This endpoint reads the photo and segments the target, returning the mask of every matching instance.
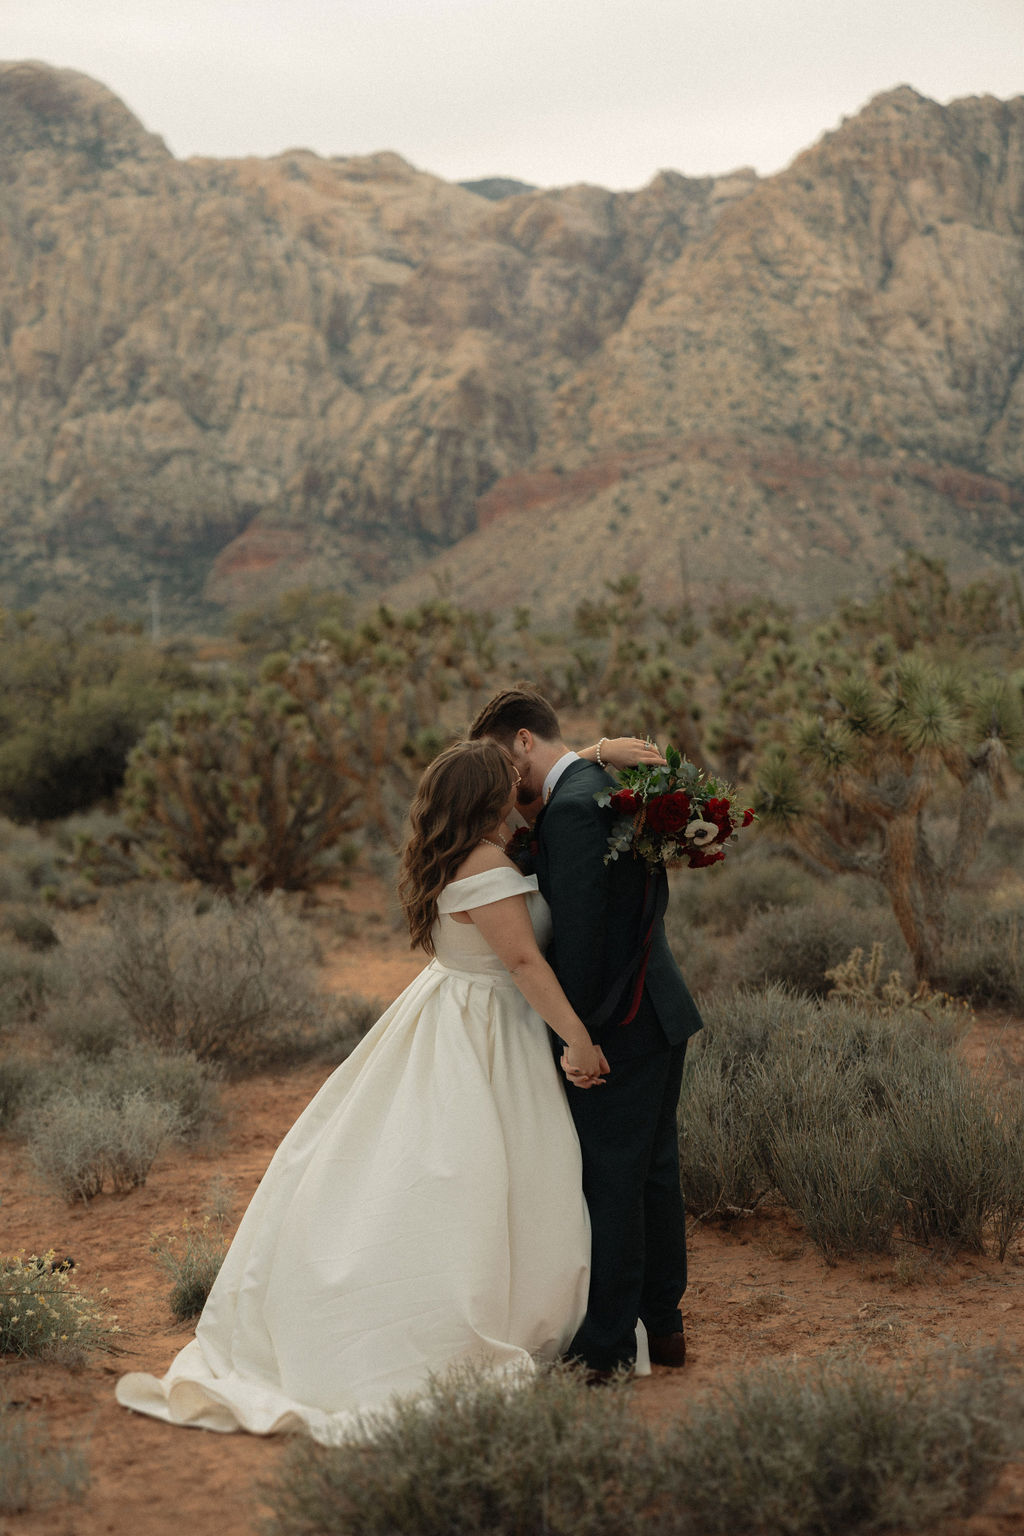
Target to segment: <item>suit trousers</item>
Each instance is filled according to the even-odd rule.
[[[569,1103],[582,1148],[584,1188],[592,1225],[591,1279],[587,1314],[567,1353],[597,1371],[635,1362],[635,1324],[640,1317],[650,1335],[665,1335],[683,1327],[679,1304],[686,1285],[685,1209],[680,1188],[676,1110],[680,1094],[686,1042],[615,1064],[604,1085],[583,1091],[567,1088]]]

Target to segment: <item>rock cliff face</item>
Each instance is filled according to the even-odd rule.
[[[624,568],[644,564],[651,593],[663,599],[721,580],[821,598],[885,566],[904,543],[921,543],[966,570],[1021,556],[1024,539],[1024,101],[969,100],[942,109],[905,87],[880,98],[776,176],[688,179],[667,171],[638,193],[615,194],[590,186],[480,194],[419,172],[394,154],[325,159],[300,149],[266,160],[178,162],[98,83],[35,63],[0,68],[0,520],[4,541],[0,601],[29,602],[44,589],[84,589],[140,608],[153,579],[181,617],[308,582],[415,597],[442,580],[468,601],[528,601],[549,615]]]

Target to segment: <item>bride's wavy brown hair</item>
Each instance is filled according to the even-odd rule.
[[[429,955],[435,953],[431,933],[436,918],[438,898],[472,848],[478,844],[483,834],[496,826],[512,791],[516,775],[507,754],[491,739],[461,742],[441,753],[425,770],[410,810],[411,832],[403,851],[397,891],[408,922],[412,947],[421,946]]]

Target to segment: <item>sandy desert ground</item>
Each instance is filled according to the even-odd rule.
[[[150,1251],[153,1238],[180,1232],[184,1220],[201,1221],[213,1178],[220,1175],[233,1193],[232,1223],[237,1220],[280,1138],[330,1069],[306,1066],[289,1074],[248,1079],[225,1090],[229,1119],[221,1147],[207,1152],[176,1150],[159,1159],[146,1186],[127,1195],[105,1195],[73,1208],[39,1191],[18,1143],[0,1137],[3,1249],[73,1254],[79,1287],[93,1297],[105,1287],[121,1329],[119,1354],[97,1356],[79,1372],[0,1357],[0,1394],[46,1414],[55,1436],[87,1446],[93,1484],[83,1502],[0,1520],[0,1536],[251,1536],[260,1512],[259,1483],[274,1474],[284,1448],[280,1441],[176,1429],[128,1413],[114,1403],[113,1382],[126,1369],[162,1370],[192,1333],[171,1318],[167,1300],[169,1284]],[[690,1238],[691,1282],[684,1303],[691,1357],[684,1371],[657,1370],[632,1388],[636,1411],[654,1419],[683,1414],[696,1394],[717,1379],[769,1359],[804,1359],[825,1351],[857,1352],[882,1365],[947,1340],[1024,1346],[1024,1250],[1019,1246],[1004,1264],[972,1255],[944,1263],[929,1256],[848,1262],[829,1269],[785,1213],[764,1212],[721,1226],[693,1225]],[[327,955],[330,987],[390,999],[420,967],[384,920]],[[1024,1081],[1024,1021],[990,1013],[975,1021],[964,1047],[978,1065],[994,1058]],[[984,1512],[957,1528],[975,1536],[1024,1532],[1024,1469],[1009,1468]]]

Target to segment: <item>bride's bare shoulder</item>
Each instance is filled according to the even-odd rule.
[[[453,878],[459,880],[493,869],[514,867],[500,848],[481,842],[476,845],[458,867]]]

